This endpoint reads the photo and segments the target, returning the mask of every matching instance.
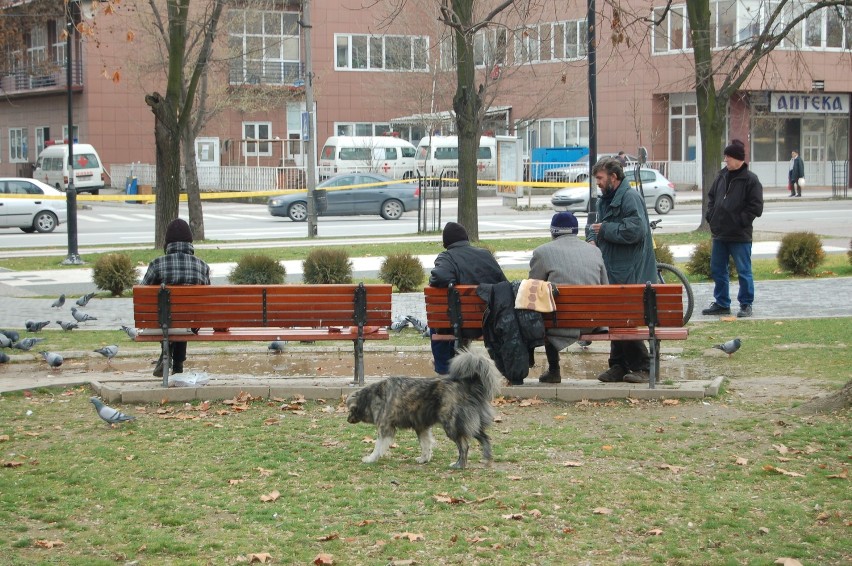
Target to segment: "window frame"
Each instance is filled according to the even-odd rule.
[[[241,130],[243,135],[242,152],[245,157],[268,157],[272,156],[272,121],[244,121],[241,125]],[[267,129],[267,137],[260,137],[259,130],[264,127]],[[255,135],[248,135],[248,128],[252,128]],[[254,151],[249,149],[250,145],[255,147]],[[244,141],[246,140],[258,140],[256,141]]]
[[[28,160],[28,128],[24,127],[20,128],[8,128],[9,156],[9,163],[26,163]]]
[[[334,71],[364,72],[429,72],[429,36],[392,34],[380,35],[345,33],[334,33]],[[399,42],[407,43],[408,52],[397,56],[389,55],[389,51],[396,53],[405,51],[405,45],[389,49],[388,42],[394,43]],[[408,63],[407,68],[400,65],[404,60]]]

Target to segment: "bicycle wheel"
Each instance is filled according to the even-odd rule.
[[[681,284],[683,291],[683,302],[684,314],[683,323],[685,326],[692,316],[694,306],[694,297],[692,288],[686,276],[677,268],[672,265],[658,262],[657,267],[658,275],[660,283],[675,284]]]

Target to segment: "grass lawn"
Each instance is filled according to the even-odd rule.
[[[714,355],[711,345],[731,336],[731,322],[693,324],[683,357],[707,375],[726,375],[726,388],[721,397],[681,402],[620,401],[567,403],[497,399],[498,420],[491,430],[496,459],[490,468],[476,462],[480,452],[474,447],[470,469],[459,472],[446,467],[455,459],[453,444],[438,430],[434,461],[424,466],[414,462],[419,450],[412,431],[401,431],[389,456],[373,466],[359,462],[372,448],[374,426],[347,424],[341,398],[322,401],[235,399],[225,402],[118,406],[137,420],[113,429],[96,418],[87,386],[0,395],[0,540],[5,564],[239,564],[269,553],[274,564],[769,564],[787,556],[806,564],[839,565],[852,562],[849,532],[852,519],[848,473],[852,446],[850,411],[824,416],[798,416],[788,410],[803,399],[790,399],[784,385],[804,385],[817,392],[839,387],[851,378],[847,319],[736,322],[744,347],[732,357]]]

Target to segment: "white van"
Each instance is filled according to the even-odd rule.
[[[459,153],[457,136],[426,136],[419,142],[417,149],[417,168],[420,174],[426,177],[438,177],[443,173],[445,177],[458,178],[458,163]],[[477,159],[478,179],[491,180],[496,180],[496,137],[481,136]]]
[[[397,179],[414,178],[416,169],[415,158],[416,149],[409,141],[389,136],[331,136],[327,140],[321,152],[318,162],[319,178],[324,179],[340,173],[375,172]]]
[[[94,147],[88,144],[73,143],[73,157],[74,185],[77,193],[87,192],[97,196],[100,189],[104,188],[106,175],[100,158]],[[68,145],[64,143],[56,143],[46,147],[38,157],[33,175],[34,178],[62,191],[67,189],[71,169],[68,160]]]

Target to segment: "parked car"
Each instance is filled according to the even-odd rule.
[[[558,167],[547,170],[544,177],[546,182],[582,182],[588,179],[590,174],[589,160],[589,156],[587,155],[563,167]],[[638,161],[636,157],[632,155],[626,154],[627,162],[627,167],[635,167]],[[598,160],[608,157],[617,157],[617,153],[604,153],[598,155]]]
[[[31,233],[36,231],[44,233],[52,232],[59,224],[67,221],[67,204],[63,193],[46,184],[34,179],[24,178],[0,178],[0,228],[19,228],[26,233]],[[7,195],[29,195],[29,198],[19,197],[11,198]],[[51,196],[57,198],[47,200],[44,196]]]
[[[93,195],[98,195],[100,190],[105,186],[106,174],[101,160],[96,150],[91,144],[73,143],[73,168],[69,162],[69,146],[65,143],[57,143],[46,146],[37,159],[33,177],[61,191],[65,191],[69,183],[69,178],[73,170],[75,190],[79,193],[89,192]]]
[[[640,168],[640,177],[642,184],[642,190],[647,208],[652,208],[659,214],[667,214],[674,208],[676,199],[676,191],[674,185],[657,170],[649,168]],[[572,187],[558,190],[552,194],[551,203],[556,211],[588,212],[589,200],[589,189],[585,187]],[[638,186],[635,180],[636,169],[625,169],[625,176],[638,191]],[[600,189],[597,197],[601,196]]]
[[[387,220],[398,220],[405,212],[417,209],[419,204],[419,188],[415,184],[396,181],[386,176],[374,173],[347,173],[332,177],[317,185],[316,190],[326,190],[327,207],[323,210],[318,206],[318,215],[325,216],[370,215],[378,215]],[[272,197],[268,201],[268,210],[272,216],[288,217],[295,222],[307,221],[307,190],[295,193]],[[365,187],[360,185],[384,183]]]

